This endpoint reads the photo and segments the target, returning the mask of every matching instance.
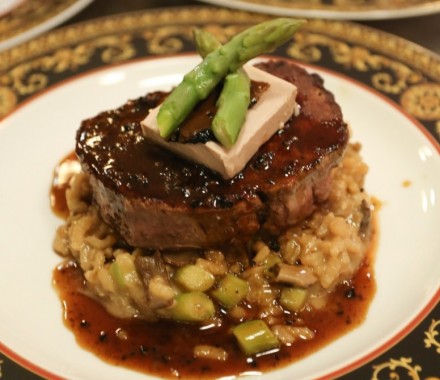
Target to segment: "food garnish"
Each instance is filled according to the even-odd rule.
[[[194,41],[197,49],[204,60],[189,73],[185,75],[183,80],[166,98],[161,105],[150,111],[147,117],[142,123],[144,136],[164,147],[192,161],[200,163],[219,173],[225,179],[234,177],[243,168],[258,149],[264,143],[277,131],[282,128],[287,120],[297,113],[298,108],[295,100],[297,91],[293,84],[248,65],[243,66],[246,62],[260,54],[270,51],[288,40],[303,24],[304,20],[282,19],[275,19],[250,28],[239,34],[223,45],[208,31],[194,30]],[[211,141],[191,143],[176,141],[168,139],[179,130],[183,130],[183,124],[196,106],[208,96],[223,80],[223,87],[217,102],[217,108],[209,126],[215,138]],[[257,102],[250,107],[251,100],[250,83],[265,83],[267,87]]]
[[[374,233],[371,223],[371,200],[362,187],[367,168],[359,156],[360,145],[348,144],[348,131],[339,106],[318,75],[309,73],[294,62],[282,59],[270,59],[243,66],[248,60],[287,41],[302,24],[302,20],[277,19],[260,24],[241,33],[223,45],[209,32],[198,30],[194,32],[195,45],[204,60],[170,93],[155,91],[83,122],[77,134],[76,150],[83,172],[74,175],[65,194],[68,216],[65,224],[58,229],[54,249],[75,264],[59,267],[55,278],[69,284],[62,298],[90,296],[106,309],[110,318],[121,318],[117,328],[103,327],[104,314],[89,312],[86,303],[65,301],[66,321],[79,325],[75,315],[81,316],[79,335],[99,331],[99,350],[113,349],[116,364],[134,366],[160,375],[174,367],[184,377],[196,374],[215,375],[246,373],[250,365],[263,370],[281,365],[303,356],[344,332],[361,322],[374,290],[368,265],[368,254]],[[205,114],[206,104],[217,112],[210,113],[213,138],[202,142],[192,140],[194,130],[199,134],[200,128],[188,128],[188,121]],[[360,296],[348,301],[347,287]],[[301,340],[317,339],[312,345],[302,345]],[[319,333],[330,326],[332,333]]]
[[[184,76],[183,80],[171,93],[163,103],[157,116],[157,121],[160,134],[165,140],[180,125],[200,101],[206,98],[222,79],[229,73],[234,72],[250,60],[262,54],[270,52],[290,39],[295,32],[304,24],[304,20],[280,18],[258,24],[238,34],[223,46],[208,54],[200,64]]]
[[[266,83],[270,85],[260,97],[259,101],[247,111],[245,122],[242,126],[236,142],[229,148],[223,146],[215,141],[208,141],[204,143],[186,143],[167,141],[160,136],[157,126],[156,116],[160,109],[160,105],[150,111],[147,117],[141,123],[144,136],[157,144],[190,161],[200,163],[218,173],[225,179],[231,178],[241,171],[260,147],[275,133],[284,127],[286,121],[297,113],[298,107],[296,102],[297,88],[291,83],[252,66],[247,66],[243,68],[252,81]]]
[[[224,146],[229,148],[236,142],[238,135],[245,120],[251,99],[250,80],[246,72],[243,68],[239,68],[234,72],[227,74],[224,80],[224,85],[217,103],[217,111],[212,120],[212,132],[220,143]],[[197,28],[194,32],[194,39],[197,50],[203,58],[212,52],[218,49],[222,46],[215,36],[208,32]]]

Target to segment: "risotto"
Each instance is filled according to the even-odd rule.
[[[193,323],[203,326],[229,324],[228,333],[246,356],[290,346],[295,342],[313,340],[318,332],[302,316],[305,312],[309,315],[329,307],[336,289],[342,284],[347,287],[346,297],[352,297],[351,279],[368,259],[367,254],[371,248],[374,234],[373,215],[374,211],[373,202],[363,188],[364,179],[369,167],[360,158],[360,144],[349,144],[343,159],[332,174],[333,184],[329,198],[310,217],[282,234],[277,241],[254,240],[244,247],[231,247],[221,250],[170,252],[149,251],[125,245],[110,227],[103,222],[93,202],[87,174],[82,172],[74,173],[65,192],[68,215],[64,224],[58,228],[54,242],[55,252],[76,263],[84,277],[85,287],[82,291],[99,303],[113,316],[124,319],[146,320],[145,324],[153,324],[160,320],[171,321],[176,324]],[[219,344],[194,344],[192,351],[194,357],[205,360],[226,361],[230,352]],[[266,337],[256,346],[245,341],[245,329],[259,331]]]

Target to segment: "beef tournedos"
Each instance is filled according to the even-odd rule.
[[[331,184],[331,169],[337,165],[341,158],[348,141],[348,129],[343,119],[341,111],[332,94],[324,88],[322,79],[317,74],[310,74],[292,62],[284,60],[274,60],[258,64],[259,68],[293,83],[298,87],[297,101],[300,107],[300,116],[291,118],[282,129],[260,148],[242,172],[227,181],[204,166],[187,161],[155,145],[143,137],[140,124],[150,109],[156,107],[167,94],[162,92],[155,92],[128,102],[117,109],[101,113],[95,117],[83,121],[77,133],[76,151],[84,171],[89,173],[95,201],[104,220],[114,228],[129,245],[150,249],[214,248],[223,244],[250,238],[258,232],[278,233],[301,220],[313,212],[318,204],[327,198]]]

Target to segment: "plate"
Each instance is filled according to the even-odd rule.
[[[23,0],[4,0],[0,5],[0,16],[2,16],[7,13],[11,11],[11,10],[19,5],[22,1]]]
[[[30,39],[60,24],[76,14],[94,0],[5,0],[0,7],[0,51],[4,50]]]
[[[34,41],[42,49],[25,60],[16,58],[19,47],[0,55],[0,108],[5,117],[0,123],[0,170],[5,180],[0,181],[0,255],[5,269],[0,277],[0,350],[23,366],[45,378],[94,379],[98,372],[103,378],[134,379],[139,374],[103,363],[92,354],[79,348],[69,330],[63,326],[61,305],[51,285],[52,270],[61,260],[50,248],[55,229],[61,222],[50,211],[48,193],[53,169],[60,158],[73,149],[75,131],[81,120],[152,90],[169,89],[196,61],[190,42],[192,26],[196,25],[210,28],[223,38],[250,24],[261,21],[265,17],[235,11],[200,8],[127,14],[99,20],[53,32]],[[315,20],[295,36],[294,41],[274,53],[298,61],[310,71],[319,73],[342,107],[345,116],[353,129],[353,139],[362,142],[364,159],[371,167],[366,186],[383,204],[380,214],[380,238],[376,260],[377,291],[364,324],[306,359],[261,377],[273,379],[334,378],[348,373],[353,378],[373,378],[379,372],[398,367],[417,373],[435,366],[438,355],[435,350],[439,316],[437,305],[440,299],[440,268],[438,256],[440,241],[436,226],[440,224],[440,106],[438,102],[440,91],[440,58],[407,42],[358,25]],[[421,337],[417,335],[401,360],[392,353],[399,340],[407,341],[416,326],[423,326]],[[168,20],[178,20],[171,27]]]
[[[421,16],[435,13],[440,11],[440,0],[359,0],[355,1],[351,0],[334,0],[330,1],[326,0],[200,0],[206,3],[254,12],[264,13],[281,16],[286,16],[316,18],[339,19],[367,20],[388,19]]]
[[[51,213],[48,203],[48,187],[54,167],[59,160],[73,149],[75,132],[81,120],[124,103],[128,99],[154,90],[167,90],[198,62],[197,56],[179,57],[147,60],[103,70],[71,80],[35,98],[3,121],[0,127],[0,171],[8,180],[1,183],[0,215],[2,259],[9,264],[0,279],[0,289],[6,290],[19,285],[20,292],[2,292],[2,312],[0,316],[0,340],[4,346],[54,375],[75,379],[94,379],[98,372],[105,378],[133,380],[138,375],[107,365],[79,348],[61,321],[61,305],[50,285],[51,272],[61,260],[51,250],[51,243],[59,220]],[[262,378],[280,379],[293,378],[299,379],[316,378],[342,371],[354,361],[362,361],[378,348],[385,347],[437,302],[440,273],[437,256],[440,246],[440,238],[435,227],[440,223],[440,175],[440,159],[439,150],[422,131],[416,122],[377,94],[345,77],[315,68],[308,69],[323,76],[327,86],[335,95],[353,129],[353,139],[362,142],[364,159],[371,167],[366,188],[384,203],[380,215],[380,237],[375,267],[378,289],[364,325],[306,359]],[[417,251],[418,268],[414,271],[414,259]],[[407,189],[403,184],[406,180],[412,183]],[[28,322],[31,309],[33,324]],[[423,249],[419,249],[421,241],[425,242]],[[408,238],[396,240],[399,235]],[[74,106],[70,99],[76,99]]]

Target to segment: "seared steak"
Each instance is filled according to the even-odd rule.
[[[146,140],[142,134],[140,124],[150,109],[158,105],[167,93],[156,92],[128,102],[118,109],[104,112],[93,118],[83,121],[77,133],[76,152],[85,171],[89,173],[96,203],[104,220],[114,228],[129,245],[151,249],[196,248],[211,248],[251,237],[260,231],[276,234],[306,217],[322,202],[327,198],[331,184],[331,169],[337,165],[342,156],[348,140],[348,130],[339,107],[332,94],[325,89],[321,78],[288,61],[278,60],[258,64],[260,68],[295,84],[298,88],[297,101],[301,108],[300,115],[289,120],[284,129],[275,134],[254,156],[244,170],[231,179],[225,181],[216,173],[203,166],[182,159]]]

